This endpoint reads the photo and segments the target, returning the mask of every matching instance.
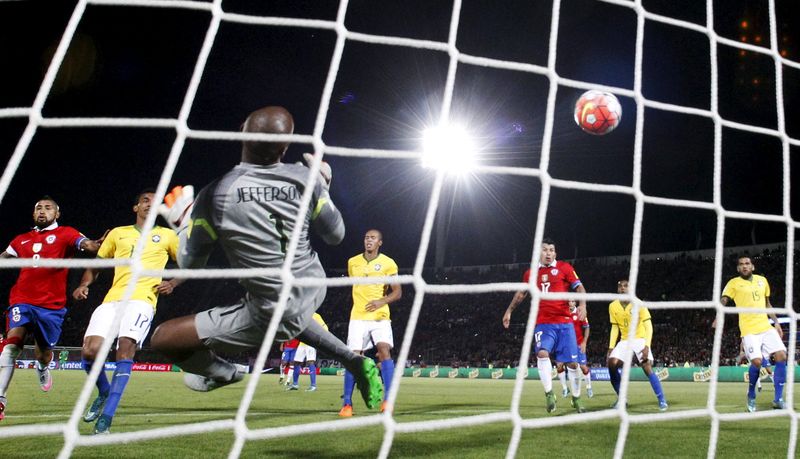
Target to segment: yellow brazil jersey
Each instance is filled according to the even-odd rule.
[[[766,303],[767,299],[770,295],[770,287],[765,277],[753,274],[750,280],[744,279],[740,276],[732,279],[727,283],[721,295],[731,298],[737,307],[754,308],[766,308]],[[767,314],[739,314],[739,325],[741,336],[758,334],[766,331],[773,327],[769,322]]]
[[[609,306],[609,310],[610,324],[619,326],[620,334],[620,340],[628,340],[629,329],[632,318],[633,302],[625,306],[618,300],[614,300]],[[640,338],[647,339],[647,334],[644,326],[645,321],[651,320],[651,316],[647,308],[643,306],[639,308],[639,320],[637,326],[635,338]]]
[[[355,320],[390,320],[389,307],[387,303],[375,311],[370,312],[366,311],[366,304],[370,301],[381,298],[386,295],[389,284],[379,283],[381,284],[358,284],[353,286],[352,291],[353,304],[350,319]],[[398,274],[398,267],[394,260],[383,254],[379,254],[375,259],[368,262],[363,253],[348,259],[348,276],[353,277],[384,277]]]
[[[170,258],[175,261],[178,249],[178,237],[172,229],[155,226],[148,235],[148,239],[143,251],[141,260],[143,269],[154,270],[163,269]],[[131,258],[141,233],[135,225],[115,227],[106,237],[97,254],[98,258],[115,259],[124,259]],[[131,278],[131,266],[116,266],[113,282],[103,302],[108,303],[122,300],[125,294]],[[158,296],[156,288],[161,282],[161,277],[152,277],[140,276],[130,299],[146,301],[155,308]]]

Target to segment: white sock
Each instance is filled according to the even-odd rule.
[[[551,373],[552,369],[551,364],[549,358],[537,358],[537,366],[542,384],[546,393],[551,392],[552,390],[552,378]]]
[[[586,383],[586,387],[589,388],[591,388],[591,373],[590,371],[588,372],[583,374],[583,377]]]
[[[558,372],[558,377],[562,387],[562,389],[567,389],[566,376],[565,370],[560,372]]]
[[[21,351],[17,345],[13,344],[7,344],[0,355],[0,396],[5,396],[16,365],[16,359],[19,355]]]
[[[579,397],[581,391],[580,380],[578,376],[578,370],[573,368],[567,367],[567,375],[571,386],[572,392],[573,397]]]

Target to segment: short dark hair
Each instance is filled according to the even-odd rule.
[[[554,245],[555,246],[556,244],[554,240],[552,238],[548,237],[544,237],[542,240],[542,244]]]
[[[44,195],[35,202],[37,202],[45,200],[53,202],[56,206],[58,208],[59,206],[56,200],[49,195]]]
[[[155,188],[150,187],[143,189],[137,193],[135,197],[134,204],[138,204],[141,197],[145,194],[155,194],[156,191]]]
[[[365,234],[371,231],[374,231],[378,233],[379,234],[379,238],[382,242],[383,236],[383,235],[382,231],[376,228],[369,228],[365,233]]]

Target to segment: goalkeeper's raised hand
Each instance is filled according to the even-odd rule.
[[[330,166],[326,161],[322,161],[319,172],[322,179],[321,182],[322,186],[327,190],[329,190],[332,177],[332,170]],[[314,155],[310,153],[304,153],[303,158],[310,169],[312,163],[314,160]]]
[[[188,226],[194,202],[194,190],[192,185],[185,186],[175,186],[164,198],[164,202],[158,207],[158,212],[177,233],[181,233]]]

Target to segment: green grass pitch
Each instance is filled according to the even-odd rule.
[[[246,384],[242,383],[208,393],[194,393],[183,387],[180,373],[134,373],[113,422],[111,432],[126,432],[203,421],[233,419]],[[509,410],[514,384],[512,380],[404,378],[394,416],[398,423],[469,416]],[[338,420],[342,377],[319,376],[317,392],[305,393],[308,377],[301,377],[301,391],[285,392],[273,374],[263,375],[247,418],[249,428],[259,428]],[[479,458],[504,458],[513,427],[510,421],[473,427],[416,433],[396,434],[390,457]],[[65,423],[86,377],[80,371],[53,371],[54,385],[50,393],[41,393],[33,370],[19,370],[11,383],[6,419],[0,422],[0,427],[39,423]],[[382,425],[269,440],[247,442],[241,457],[313,458],[364,458],[377,456],[384,433]],[[523,430],[517,457],[612,457],[619,428],[618,418],[551,428]],[[625,457],[706,457],[711,422],[709,417],[697,419],[630,425]],[[226,458],[234,438],[233,432],[217,432],[111,446],[76,447],[72,458]],[[721,423],[717,457],[785,458],[791,422],[788,417]],[[60,435],[3,438],[3,457],[24,458],[57,457],[64,441]],[[709,384],[666,381],[664,387],[672,411],[704,408]],[[560,398],[556,413],[546,414],[540,381],[526,381],[521,406],[522,418],[555,417],[573,413],[566,399]],[[744,412],[745,383],[719,383],[717,409],[722,412]],[[658,413],[656,400],[646,382],[633,382],[628,411],[633,414]],[[595,397],[584,400],[589,411],[606,410],[615,399],[609,382],[594,382]],[[772,385],[767,382],[758,398],[758,410],[771,410]],[[355,406],[356,417],[372,415],[359,399]],[[94,424],[80,422],[81,434],[90,434]]]

